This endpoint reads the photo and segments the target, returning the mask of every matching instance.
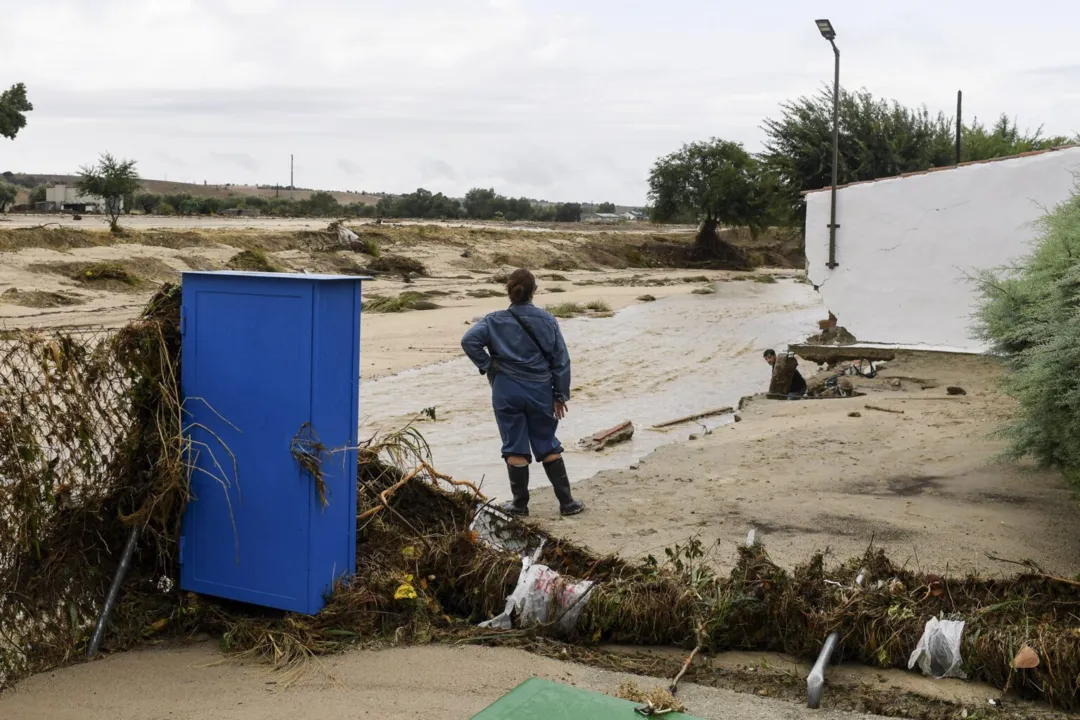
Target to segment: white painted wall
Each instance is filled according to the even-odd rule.
[[[860,342],[976,352],[986,349],[971,337],[970,324],[976,300],[976,285],[967,279],[981,269],[1000,267],[1027,254],[1037,232],[1036,221],[1050,209],[1068,198],[1080,179],[1080,147],[849,186],[837,191],[837,268],[828,270],[830,194],[827,190],[807,195],[806,246],[808,277],[819,289],[827,307]]]
[[[46,188],[46,202],[53,202],[58,205],[69,204],[101,204],[101,199],[91,196],[82,196],[74,186],[68,186],[61,184],[54,185],[56,186]]]

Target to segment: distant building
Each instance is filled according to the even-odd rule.
[[[635,210],[629,210],[621,215],[622,218],[628,221],[635,222],[642,221],[646,219],[645,213],[641,211]]]
[[[584,219],[587,222],[591,222],[609,224],[615,224],[625,219],[622,215],[615,213],[596,213]]]
[[[95,213],[103,211],[106,207],[106,201],[99,197],[80,194],[76,188],[68,185],[59,184],[52,187],[46,188],[46,200],[41,209],[49,211],[70,211],[80,213]],[[120,203],[122,211],[123,203],[121,198]],[[42,203],[38,203],[36,207],[41,207]]]

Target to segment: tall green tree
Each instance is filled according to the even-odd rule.
[[[14,139],[20,130],[26,126],[26,120],[25,113],[33,111],[33,106],[28,99],[25,84],[19,83],[14,85],[9,89],[0,94],[0,135],[9,139]]]
[[[596,208],[596,212],[599,213],[612,214],[616,212],[616,207],[614,203],[609,202],[599,203]]]
[[[895,101],[876,97],[866,90],[854,92],[841,88],[839,108],[839,144],[838,182],[842,184],[870,180],[955,164],[955,120],[941,113],[932,114],[924,107],[911,109]],[[763,126],[767,138],[760,158],[768,174],[776,180],[779,204],[787,222],[797,224],[802,222],[802,192],[831,185],[833,92],[831,87],[824,87],[820,92],[782,104],[780,117],[765,119]],[[990,129],[976,122],[962,128],[962,162],[991,159],[1069,142],[1065,137],[1044,138],[1039,129],[1033,133],[1020,131],[1015,122],[1003,115]]]
[[[103,153],[97,165],[81,167],[76,187],[80,194],[102,198],[105,210],[110,220],[110,230],[115,233],[121,232],[118,220],[123,211],[123,198],[135,195],[139,188],[140,178],[136,170],[136,161],[115,159],[110,153]]]
[[[582,211],[582,207],[580,203],[561,203],[556,207],[554,219],[555,222],[581,222]]]
[[[14,204],[17,197],[18,189],[15,185],[5,182],[0,182],[0,213],[6,212],[8,206]]]
[[[841,88],[839,115],[839,149],[838,180],[840,184],[891,176],[951,163],[954,159],[954,143],[950,120],[942,114],[931,115],[926,108],[910,109],[896,102],[876,98],[866,91],[852,92]],[[802,213],[802,192],[831,185],[833,92],[829,87],[816,94],[802,97],[782,105],[780,118],[764,120],[766,140],[761,159],[766,168],[777,178],[788,220],[796,224]]]
[[[714,138],[709,141],[688,144],[656,162],[649,176],[649,198],[653,206],[652,215],[654,221],[661,222],[691,219],[702,223],[697,242],[699,250],[709,257],[719,257],[731,254],[731,248],[720,240],[718,230],[721,225],[747,227],[755,234],[768,224],[769,198],[761,167],[755,158],[745,151],[741,144]]]
[[[163,200],[161,196],[157,194],[149,193],[144,192],[136,195],[134,202],[136,207],[141,210],[144,214],[154,214]]]
[[[984,160],[1070,144],[1074,139],[1064,136],[1043,136],[1041,126],[1034,131],[1021,131],[1016,121],[1002,114],[994,124],[988,127],[979,122],[977,118],[969,125],[962,126],[961,158],[962,162]]]
[[[470,219],[477,219],[486,220],[493,219],[499,210],[498,201],[500,197],[495,193],[494,189],[472,188],[465,196],[463,203],[466,216]]]
[[[337,199],[333,194],[323,191],[316,191],[311,194],[308,199],[302,202],[310,214],[317,216],[330,216],[340,213],[340,205]]]

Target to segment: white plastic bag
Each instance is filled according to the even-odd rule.
[[[470,530],[476,533],[479,540],[497,549],[515,553],[522,557],[530,555],[536,563],[545,542],[535,534],[531,536],[525,532],[520,523],[515,523],[512,518],[497,508],[489,505],[479,507],[473,521],[470,526]]]
[[[924,675],[929,675],[936,679],[951,678],[967,679],[961,668],[961,644],[965,621],[940,620],[932,617],[926,624],[923,634],[909,660],[909,669],[913,669],[917,664]]]
[[[557,572],[544,565],[536,564],[527,557],[522,559],[522,570],[516,588],[507,599],[503,613],[488,621],[481,623],[480,627],[508,630],[514,627],[523,628],[554,622],[561,633],[568,633],[573,629],[584,608],[593,585],[591,581],[572,583],[566,580]]]

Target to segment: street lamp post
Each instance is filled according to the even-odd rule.
[[[829,41],[833,49],[835,58],[833,102],[833,136],[832,141],[833,149],[831,199],[829,249],[829,258],[828,265],[830,269],[837,267],[836,256],[836,231],[838,226],[836,220],[836,208],[838,177],[839,151],[838,145],[839,131],[838,125],[839,117],[839,88],[840,54],[835,42],[836,33],[829,19],[820,19],[815,21],[818,28],[824,38]]]

